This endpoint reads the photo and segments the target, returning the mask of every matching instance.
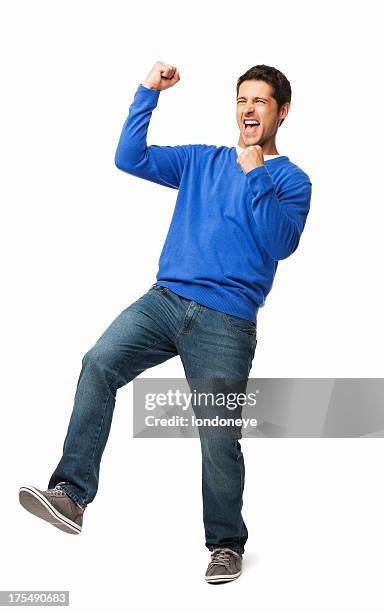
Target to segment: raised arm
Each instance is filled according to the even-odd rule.
[[[183,171],[188,157],[188,146],[161,146],[155,145],[147,146],[147,133],[152,111],[156,108],[160,92],[173,86],[180,80],[179,70],[174,66],[157,61],[146,78],[136,91],[133,101],[129,109],[129,113],[123,127],[115,155],[115,165],[121,170],[130,174],[171,188],[178,189]]]

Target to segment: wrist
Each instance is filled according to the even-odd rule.
[[[148,89],[155,90],[153,91],[158,91],[157,88],[150,84],[145,81],[141,83],[143,84],[142,85]]]

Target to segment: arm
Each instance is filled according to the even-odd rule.
[[[312,183],[299,173],[290,180],[282,190],[281,194],[277,195],[272,179],[264,165],[252,169],[246,175],[252,195],[252,212],[260,232],[261,243],[271,258],[275,260],[282,260],[288,257],[297,249],[302,231],[303,231],[310,206]]]
[[[144,83],[139,85],[137,89],[121,134],[115,155],[115,164],[121,170],[138,177],[172,188],[178,189],[183,171],[188,157],[188,146],[161,146],[155,145],[147,146],[147,135],[150,118],[157,105],[160,91],[174,85],[180,79],[178,69],[157,61]]]

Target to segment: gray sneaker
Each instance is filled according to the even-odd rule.
[[[40,518],[48,522],[64,532],[72,534],[80,534],[82,527],[84,509],[76,502],[69,497],[61,488],[59,483],[54,488],[43,491],[28,485],[20,487],[19,492],[19,500],[21,505],[28,511]]]
[[[243,556],[228,548],[217,548],[212,551],[211,557],[211,561],[208,566],[205,576],[205,580],[210,583],[218,583],[232,581],[240,576],[242,569],[242,557]]]

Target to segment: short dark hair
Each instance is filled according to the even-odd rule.
[[[278,112],[284,103],[291,102],[291,86],[288,80],[284,74],[276,68],[262,64],[252,67],[239,77],[237,83],[237,96],[238,94],[240,85],[243,81],[250,80],[262,80],[268,83],[272,89],[271,95],[277,101]],[[282,124],[285,119],[281,119],[280,125]]]

